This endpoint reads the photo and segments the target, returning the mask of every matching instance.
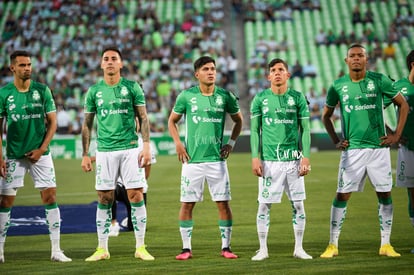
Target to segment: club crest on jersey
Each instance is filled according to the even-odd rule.
[[[375,85],[373,81],[371,79],[369,82],[368,80],[367,89],[368,91],[372,91],[375,90]]]
[[[121,89],[121,92],[120,92],[123,97],[127,96],[128,95],[128,91],[126,87],[124,85]]]
[[[33,93],[32,98],[36,101],[40,100],[40,95],[38,91],[36,90],[34,90]]]
[[[220,106],[221,105],[223,105],[223,98],[221,96],[217,96],[215,102],[216,104]]]
[[[287,101],[287,104],[290,106],[294,106],[295,105],[295,101],[294,101],[293,97],[289,97]]]

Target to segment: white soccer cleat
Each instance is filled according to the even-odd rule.
[[[303,249],[299,249],[301,250],[295,250],[293,254],[294,257],[300,259],[313,259],[313,257],[305,252]]]
[[[63,251],[53,251],[51,257],[51,261],[62,262],[71,262],[72,260],[72,259],[67,257],[67,256],[64,255]]]
[[[257,252],[256,250],[256,255],[251,258],[252,261],[261,261],[266,259],[269,258],[268,253],[267,251],[258,250]]]
[[[110,230],[108,234],[109,237],[116,237],[118,236],[120,231],[120,227],[117,221],[115,224],[111,224],[109,230]]]

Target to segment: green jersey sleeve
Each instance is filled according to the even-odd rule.
[[[331,85],[328,90],[327,92],[326,105],[327,106],[333,108],[336,106],[339,100],[339,98],[338,94],[335,89],[334,85]]]

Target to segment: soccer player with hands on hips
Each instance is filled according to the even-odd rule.
[[[398,151],[396,178],[396,186],[407,188],[408,196],[408,210],[411,223],[414,227],[414,49],[406,57],[406,63],[409,73],[408,77],[403,78],[396,82],[395,86],[406,99],[410,109],[400,142],[400,145]],[[414,253],[414,249],[412,249],[410,253]]]
[[[257,94],[253,99],[250,107],[251,119],[251,135],[250,140],[252,159],[252,166],[253,174],[258,177],[258,209],[256,219],[260,248],[252,258],[253,261],[262,261],[269,257],[268,252],[267,241],[270,223],[270,210],[273,203],[281,203],[284,191],[291,203],[293,216],[292,220],[295,239],[295,245],[293,256],[300,259],[313,259],[310,255],[305,252],[302,245],[306,221],[304,202],[306,198],[304,178],[310,171],[310,133],[309,110],[306,98],[303,94],[288,87],[288,82],[290,75],[287,64],[283,59],[275,58],[269,62],[267,79],[270,83],[270,87]],[[298,145],[302,142],[302,148]]]
[[[378,214],[380,225],[381,242],[379,254],[390,257],[396,257],[400,256],[390,244],[390,239],[393,217],[393,207],[391,191],[393,185],[389,145],[398,143],[403,131],[408,112],[408,105],[402,94],[398,92],[389,78],[382,74],[367,70],[368,55],[365,48],[359,44],[353,44],[348,48],[345,61],[348,67],[348,73],[335,81],[328,90],[326,102],[323,113],[322,118],[325,127],[336,148],[342,150],[339,166],[337,192],[331,207],[330,224],[330,241],[325,251],[319,257],[324,258],[331,258],[339,254],[338,241],[347,210],[347,203],[351,196],[352,192],[363,192],[367,175],[376,192],[378,200]],[[395,133],[386,135],[386,130],[383,114],[384,100],[390,100],[399,107],[399,115],[397,127]],[[340,106],[342,129],[342,138],[337,136],[331,117],[338,102]]]
[[[23,51],[15,51],[10,56],[10,69],[13,74],[13,81],[0,89],[0,123],[1,127],[0,134],[0,144],[2,143],[3,133],[3,123],[6,119],[6,138],[7,142],[6,149],[6,159],[3,159],[2,151],[0,151],[0,174],[1,178],[0,184],[0,263],[4,262],[4,246],[7,233],[10,223],[10,216],[12,207],[19,188],[23,187],[25,174],[29,173],[34,183],[35,188],[39,190],[42,201],[44,205],[51,244],[51,261],[68,262],[73,261],[66,256],[60,248],[60,236],[61,216],[56,200],[56,177],[52,157],[49,149],[49,145],[57,129],[56,106],[50,89],[44,84],[31,80],[32,66],[30,53]]]
[[[193,231],[193,224],[192,213],[196,203],[203,201],[204,182],[207,182],[212,200],[216,202],[219,213],[219,228],[222,242],[221,256],[232,260],[239,257],[231,251],[230,247],[232,228],[232,213],[229,203],[231,199],[230,184],[226,160],[229,156],[242,129],[242,117],[236,96],[232,93],[215,85],[216,77],[216,64],[214,59],[208,56],[202,56],[194,62],[194,74],[199,84],[181,92],[178,96],[168,121],[169,132],[175,143],[178,160],[182,162],[181,181],[181,206],[179,214],[180,231],[183,247],[182,252],[176,256],[176,260],[187,260],[192,257],[192,250],[191,239]],[[223,139],[225,122],[227,112],[234,122],[229,141],[225,145]],[[177,124],[184,115],[185,119],[185,138],[184,143],[181,142]]]
[[[96,216],[96,220],[98,240],[98,246],[94,254],[89,257],[84,261],[96,261],[109,259],[108,240],[112,216],[111,209],[114,197],[114,192],[118,178],[121,178],[126,189],[131,206],[131,213],[136,243],[135,250],[135,257],[148,261],[155,259],[146,249],[145,238],[147,215],[143,197],[143,189],[146,185],[144,169],[139,168],[150,164],[151,158],[150,148],[149,125],[146,109],[144,92],[138,83],[121,77],[121,71],[123,64],[121,53],[116,47],[109,47],[102,51],[101,66],[104,78],[88,89],[85,99],[85,116],[82,128],[82,136],[83,156],[81,166],[86,173],[92,171],[92,164],[89,155],[89,149],[94,118],[97,117],[97,140],[96,163],[96,175],[95,188],[98,194],[98,202]],[[138,119],[143,142],[143,149],[139,154],[136,117]]]

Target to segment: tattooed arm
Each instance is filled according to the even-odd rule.
[[[139,156],[139,163],[141,167],[146,166],[151,164],[150,142],[150,138],[149,123],[146,108],[145,106],[135,106],[135,111],[139,122],[140,128],[140,130],[143,142],[143,149]]]
[[[89,149],[93,124],[93,122],[95,114],[93,113],[85,113],[84,122],[82,126],[82,157],[82,161],[81,165],[83,170],[86,172],[92,171],[92,165],[91,160],[88,154],[89,153]]]

